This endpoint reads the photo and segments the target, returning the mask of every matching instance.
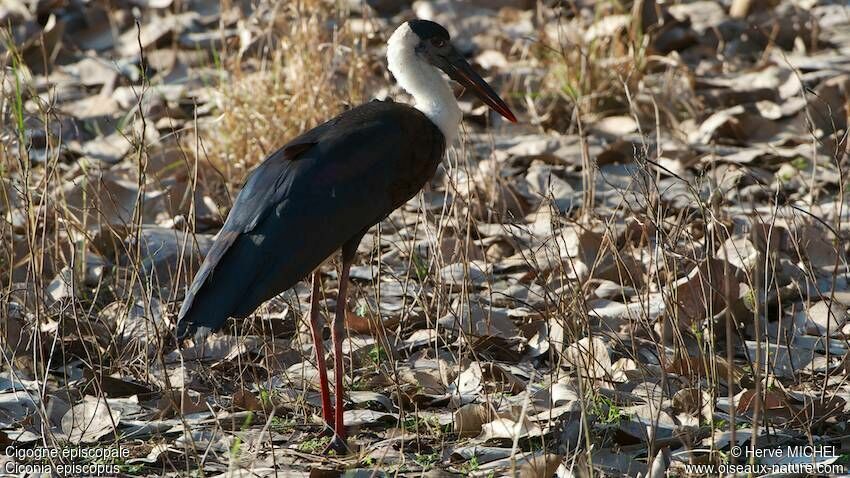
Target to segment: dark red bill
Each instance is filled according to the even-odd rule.
[[[449,62],[452,68],[447,72],[451,78],[471,90],[486,104],[511,122],[517,122],[516,118],[507,105],[481,76],[476,73],[469,64],[460,56],[451,58]]]

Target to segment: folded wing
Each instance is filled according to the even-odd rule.
[[[372,102],[350,110],[295,139],[271,155],[253,171],[238,195],[222,229],[188,290],[178,317],[178,338],[194,334],[197,338],[221,327],[229,317],[246,317],[264,301],[291,287],[311,272],[345,243],[356,238],[414,195],[432,176],[445,148],[441,133],[423,114],[408,105],[388,102]]]

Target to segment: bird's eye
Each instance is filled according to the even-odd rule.
[[[446,41],[444,39],[440,38],[433,38],[432,37],[431,42],[434,47],[441,48],[445,46],[446,45]]]

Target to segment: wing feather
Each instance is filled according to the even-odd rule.
[[[298,137],[271,155],[253,171],[237,198],[221,231],[187,293],[178,317],[178,337],[182,338],[194,332],[196,337],[220,328],[229,316],[240,317],[248,315],[262,302],[290,287],[307,275],[347,241],[364,232],[414,195],[433,174],[444,150],[443,137],[435,125],[417,110],[402,104],[372,102],[351,110]]]

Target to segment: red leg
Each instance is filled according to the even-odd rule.
[[[351,261],[343,259],[342,269],[339,279],[339,290],[336,307],[336,311],[331,333],[334,350],[335,399],[335,418],[334,422],[335,436],[328,446],[328,450],[333,450],[340,454],[344,454],[348,448],[346,442],[346,433],[343,420],[344,406],[343,407],[344,393],[343,379],[344,375],[344,368],[342,350],[342,343],[344,335],[347,290],[348,286]]]
[[[319,272],[314,272],[312,278],[312,287],[310,311],[310,327],[316,355],[316,361],[319,374],[320,384],[320,390],[322,405],[322,415],[328,427],[334,426],[333,416],[334,416],[330,401],[329,384],[323,342],[322,331],[319,314],[320,286],[321,281]]]

